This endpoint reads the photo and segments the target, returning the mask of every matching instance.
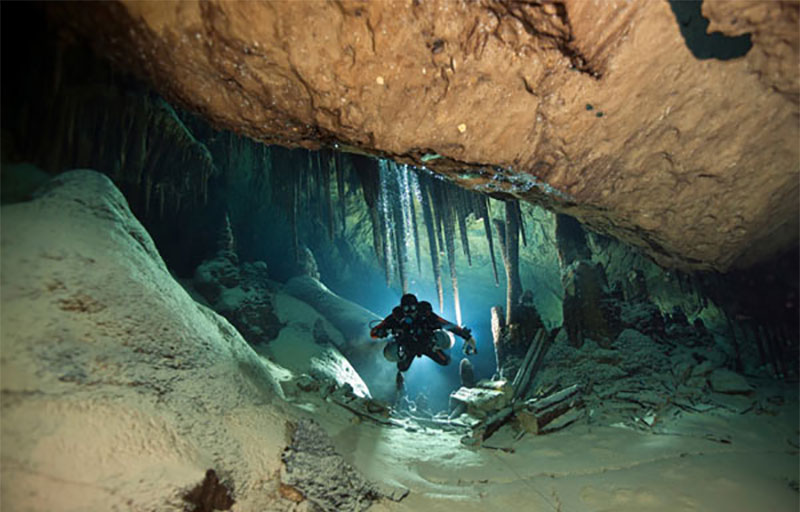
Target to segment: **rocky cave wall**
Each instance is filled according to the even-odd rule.
[[[241,136],[212,128],[201,118],[171,107],[142,83],[92,57],[84,48],[51,33],[36,6],[15,6],[6,20],[7,35],[30,30],[35,43],[7,56],[3,66],[9,79],[3,91],[3,163],[32,161],[50,173],[81,167],[101,170],[110,176],[125,194],[133,210],[154,237],[171,268],[181,277],[191,277],[197,264],[215,255],[220,234],[229,222],[237,253],[242,261],[268,260],[271,277],[283,280],[304,271],[296,262],[298,250],[307,245],[315,255],[324,281],[363,303],[369,303],[369,290],[387,286],[379,276],[386,269],[396,273],[398,265],[385,262],[380,237],[373,236],[376,227],[365,206],[367,189],[376,187],[379,166],[376,160],[328,151],[315,152],[268,147]],[[483,222],[478,218],[454,225],[466,216],[461,203],[451,215],[453,234],[453,263],[459,268],[464,294],[481,299],[482,310],[495,303],[483,291],[484,282],[492,280]],[[543,306],[553,326],[560,321],[559,287],[554,251],[522,251],[523,282],[545,289]],[[453,317],[451,281],[440,227],[438,249],[432,251],[420,216],[418,248],[424,259],[442,252],[440,277],[445,288],[448,316]],[[554,242],[546,226],[536,227],[550,215],[533,207],[525,207],[527,236],[534,245]],[[32,168],[4,165],[4,192],[37,175]],[[421,264],[412,252],[407,273],[419,288],[435,278],[427,261]],[[434,195],[446,201],[461,201],[462,192],[436,180]],[[505,280],[497,248],[491,265],[499,275],[496,301],[500,303]],[[494,216],[503,219],[503,203],[494,203]],[[389,282],[399,294],[401,277],[391,276]],[[300,187],[297,206],[290,204],[295,186]],[[356,169],[356,158],[372,166],[365,170]],[[468,257],[463,243],[471,240],[472,255]],[[539,271],[544,265],[550,269],[546,275]],[[26,199],[24,193],[8,200]],[[291,225],[301,234],[293,236]],[[35,183],[24,185],[31,191]]]
[[[703,1],[700,13],[687,15],[668,2],[608,1],[598,5],[580,0],[544,2],[426,2],[400,1],[363,4],[358,2],[180,3],[107,2],[93,5],[60,3],[52,7],[52,19],[92,42],[99,52],[150,81],[167,98],[200,113],[214,124],[268,142],[309,147],[330,144],[425,165],[467,187],[511,195],[573,215],[594,229],[640,247],[660,264],[687,269],[727,270],[767,259],[798,243],[798,95],[800,91],[798,3]],[[707,52],[697,57],[697,46],[748,35],[753,46],[741,57],[722,61]],[[708,17],[710,37],[688,38],[684,28],[707,24],[699,16]]]
[[[284,279],[303,271],[295,262],[288,197],[295,179],[313,188],[322,183],[321,162],[343,169],[343,183],[329,173],[328,198],[317,190],[295,222],[316,255],[325,281],[337,289],[364,276],[359,269],[370,268],[371,287],[382,287],[380,259],[359,179],[353,167],[354,156],[267,147],[246,138],[210,127],[204,120],[169,105],[141,83],[89,56],[82,48],[48,36],[41,26],[41,48],[33,45],[4,63],[16,78],[3,91],[3,162],[32,160],[51,172],[82,166],[103,170],[119,184],[135,211],[153,235],[174,272],[190,277],[198,263],[216,253],[220,233],[229,222],[236,239],[236,253],[243,261],[270,260],[269,276]],[[598,235],[588,235],[592,261],[605,267],[609,287],[631,282],[630,273],[639,271],[646,281],[650,296],[666,314],[676,305],[692,320],[700,314],[712,328],[741,330],[740,337],[756,339],[762,326],[777,326],[779,339],[796,339],[797,293],[796,251],[779,260],[780,272],[752,271],[721,280],[715,273],[694,275],[677,272],[668,273],[650,262],[648,258]],[[561,325],[563,290],[554,255],[556,237],[550,215],[526,206],[523,210],[531,246],[521,252],[523,287],[533,291],[536,305],[549,329]],[[461,281],[468,294],[481,295],[492,278],[480,223],[469,222],[467,233],[476,267],[468,268],[462,240],[454,239],[454,262],[463,270]],[[426,153],[426,165],[441,161],[438,154]],[[432,252],[423,234],[419,245],[423,254]],[[29,62],[40,62],[40,69],[23,72]],[[498,298],[506,283],[500,267]],[[735,328],[718,325],[732,321],[744,324]],[[419,276],[433,280],[426,265]],[[292,177],[301,169],[312,177]],[[4,189],[10,172],[4,165]],[[273,182],[266,177],[273,175],[286,176]],[[400,293],[396,276],[393,284]]]

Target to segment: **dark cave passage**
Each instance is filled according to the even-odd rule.
[[[713,336],[730,343],[732,368],[788,378],[797,377],[797,284],[796,253],[784,256],[780,273],[757,270],[724,276],[712,273],[691,275],[662,269],[616,241],[588,232],[570,217],[557,216],[507,195],[489,195],[461,189],[429,171],[382,159],[325,148],[315,151],[268,146],[229,132],[217,130],[198,117],[171,106],[134,79],[94,58],[87,49],[47,35],[40,27],[38,43],[12,56],[4,44],[4,70],[19,78],[3,88],[3,202],[23,201],[35,183],[70,168],[95,168],[112,178],[153,237],[169,268],[182,279],[199,287],[200,295],[238,327],[253,346],[265,346],[279,336],[282,325],[266,298],[232,305],[224,302],[224,277],[241,274],[237,287],[256,286],[248,278],[284,283],[299,275],[317,279],[335,294],[382,317],[389,314],[405,291],[430,302],[442,317],[471,328],[479,344],[478,355],[470,357],[477,379],[512,378],[538,330],[545,329],[551,342],[560,336],[577,348],[587,339],[608,348],[625,329],[634,328],[652,337],[669,337],[670,330],[685,329],[684,336]],[[426,358],[418,359],[407,374],[406,389],[410,398],[428,402],[432,412],[448,409],[449,393],[459,387],[460,342],[455,344],[452,364],[441,368]],[[223,254],[227,260],[211,277],[200,272]],[[36,7],[14,7],[33,19],[39,15]],[[42,173],[21,163],[31,162],[46,172]]]
[[[388,154],[365,154],[322,133],[312,148],[271,145],[218,127],[209,119],[167,101],[143,82],[100,58],[45,13],[43,4],[3,3],[0,168],[3,283],[3,505],[35,503],[31,510],[53,510],[73,499],[81,510],[300,510],[364,510],[379,500],[386,510],[500,510],[515,506],[565,510],[607,510],[610,503],[632,506],[619,510],[677,510],[689,503],[741,505],[745,509],[797,502],[797,392],[800,338],[800,253],[797,246],[770,261],[725,274],[664,269],[639,249],[591,230],[572,216],[547,210],[547,197],[559,193],[530,171],[505,169],[436,172]],[[670,2],[689,46],[698,58],[735,58],[750,41],[695,34],[699,3]],[[471,190],[456,185],[460,172],[486,179]],[[542,190],[544,205],[521,199],[533,186]],[[403,294],[416,295],[414,308],[400,308]],[[386,318],[394,319],[380,336],[370,332]],[[427,166],[441,156],[420,149]],[[472,336],[478,353],[466,353]]]

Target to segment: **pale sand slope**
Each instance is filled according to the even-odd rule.
[[[281,451],[285,445],[286,405],[264,364],[226,320],[194,302],[171,277],[147,233],[132,216],[122,196],[105,176],[89,171],[75,171],[56,178],[43,198],[2,208],[2,295],[0,357],[2,429],[0,507],[3,511],[32,510],[50,511],[183,510],[179,492],[200,482],[209,467],[235,481],[241,510],[260,510],[273,501]]]
[[[371,508],[377,511],[678,511],[797,511],[799,494],[789,487],[789,479],[797,479],[797,398],[789,392],[786,406],[771,408],[776,415],[684,417],[662,428],[687,434],[682,436],[642,434],[617,428],[577,426],[560,434],[524,438],[514,445],[516,453],[464,449],[455,433],[417,432],[353,422],[352,414],[313,395],[299,395],[296,408],[284,403],[276,382],[289,374],[261,360],[224,319],[194,302],[170,276],[146,232],[131,215],[121,195],[106,178],[93,172],[62,174],[48,194],[33,202],[3,207],[0,331],[1,434],[0,507],[3,511],[174,511],[183,509],[179,493],[201,481],[205,469],[214,468],[235,483],[236,512],[310,510],[307,500],[296,505],[277,493],[281,451],[287,445],[286,420],[310,416],[323,423],[342,455],[373,480],[412,491],[401,503],[382,501]],[[705,434],[732,440],[730,445],[704,439]],[[289,330],[285,342],[308,334]]]

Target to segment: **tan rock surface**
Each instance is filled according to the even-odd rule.
[[[149,79],[165,95],[222,126],[271,143],[316,147],[322,142],[419,163],[425,153],[443,156],[426,164],[468,186],[513,195],[574,215],[594,228],[644,248],[660,263],[682,267],[727,269],[761,260],[798,242],[798,85],[798,2],[704,2],[703,8],[712,29],[731,35],[751,33],[754,46],[745,57],[727,61],[695,59],[687,47],[669,3],[652,1],[472,2],[407,0],[372,2],[124,2],[58,6],[53,13],[90,37],[101,52]]]

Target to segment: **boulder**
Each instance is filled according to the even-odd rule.
[[[366,384],[372,396],[377,399],[393,402],[396,390],[395,381],[396,366],[384,358],[383,353],[384,343],[369,338],[370,322],[380,320],[378,316],[362,307],[337,295],[316,279],[309,276],[299,276],[289,280],[283,288],[284,292],[308,304],[328,321],[341,333],[342,337],[334,340],[337,347],[351,363]]]
[[[743,376],[727,369],[722,368],[718,368],[711,373],[708,378],[709,383],[713,391],[720,393],[735,394],[747,394],[752,392],[753,388]]]
[[[268,342],[276,338],[283,325],[274,313],[272,294],[266,279],[266,265],[261,262],[244,264],[241,269],[234,259],[220,253],[214,258],[201,263],[196,270],[192,284],[214,310],[222,315],[232,323],[248,342],[254,345]]]
[[[276,338],[266,343],[259,344],[255,350],[298,375],[308,374],[320,381],[331,381],[340,386],[349,385],[356,396],[367,397],[371,395],[367,386],[348,360],[337,347],[344,345],[343,336],[332,324],[309,305],[278,290],[273,296],[274,312],[282,326]]]

